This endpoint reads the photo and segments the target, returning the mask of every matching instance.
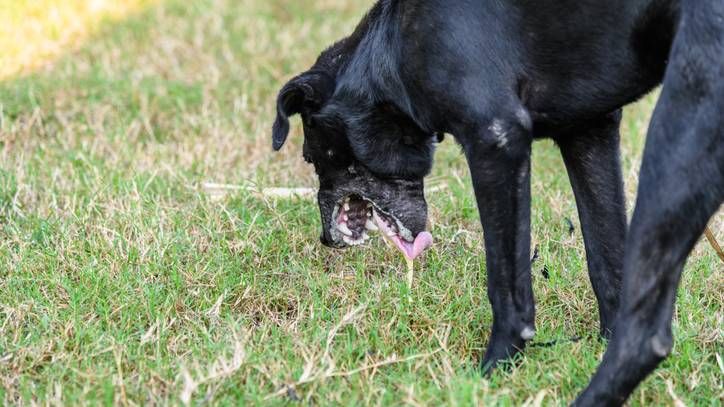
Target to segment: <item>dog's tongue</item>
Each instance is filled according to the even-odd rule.
[[[431,233],[426,231],[423,231],[417,235],[413,243],[408,242],[396,236],[393,237],[394,242],[398,248],[402,251],[406,258],[413,260],[416,258],[432,245],[433,241]]]
[[[391,233],[385,222],[375,213],[374,215],[375,221],[380,228],[383,236],[392,242],[403,254],[408,260],[414,260],[428,248],[433,244],[433,239],[431,233],[426,231],[421,232],[415,237],[414,242],[408,242],[395,233]]]

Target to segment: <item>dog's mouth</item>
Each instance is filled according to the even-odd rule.
[[[431,246],[433,241],[432,236],[429,232],[424,231],[413,237],[410,231],[401,221],[377,207],[372,201],[357,195],[349,195],[337,203],[334,210],[330,230],[333,239],[339,242],[340,240],[349,246],[356,246],[364,244],[370,237],[368,233],[378,231],[389,241],[409,259],[414,259]]]

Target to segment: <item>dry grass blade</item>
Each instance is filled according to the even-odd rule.
[[[672,400],[673,406],[676,407],[686,407],[686,404],[675,394],[673,383],[669,380],[666,381],[667,390]]]
[[[364,365],[364,366],[347,371],[328,371],[323,374],[308,377],[304,377],[292,384],[285,386],[276,392],[265,397],[265,400],[281,396],[287,393],[289,388],[295,388],[302,385],[334,377],[349,377],[362,372],[396,364],[409,362],[415,360],[429,358],[442,351],[442,347],[431,352],[413,355],[406,357],[400,358],[395,355],[390,356],[382,361],[376,363]]]
[[[413,355],[403,358],[399,358],[394,355],[380,362],[363,366],[352,370],[332,373],[329,377],[348,377],[364,371],[399,363],[404,363],[419,359],[427,359],[442,351],[442,349],[440,348],[431,352]]]
[[[195,369],[195,378],[187,368],[183,368],[181,373],[183,384],[179,397],[184,405],[190,405],[194,394],[201,385],[213,383],[230,377],[241,368],[246,358],[246,353],[243,342],[237,339],[234,343],[234,347],[232,356],[230,360],[220,356],[205,372],[199,368]]]
[[[705,230],[704,234],[706,237],[708,241],[715,251],[721,260],[724,262],[724,251],[718,243],[715,236],[714,235],[709,226]]]
[[[328,332],[324,351],[321,360],[326,367],[322,369],[315,369],[315,359],[309,358],[302,373],[299,378],[294,384],[285,386],[276,392],[267,396],[265,400],[285,394],[290,386],[294,387],[331,377],[333,377],[335,366],[334,360],[331,357],[331,348],[335,338],[340,329],[353,322],[359,317],[361,312],[365,310],[367,304],[361,304],[345,314],[340,321]]]
[[[329,332],[327,336],[326,344],[323,357],[321,358],[324,360],[328,360],[332,362],[330,355],[331,347],[335,337],[341,328],[351,323],[359,317],[361,312],[362,312],[367,308],[366,304],[362,304],[357,307],[346,313],[338,324],[333,327]]]

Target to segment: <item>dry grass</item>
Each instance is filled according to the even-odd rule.
[[[593,336],[597,326],[594,299],[587,280],[581,233],[568,234],[567,217],[577,224],[575,207],[560,159],[551,142],[535,144],[533,234],[541,255],[534,267],[540,341],[583,336],[580,342],[530,349],[514,368],[483,380],[474,367],[483,350],[492,319],[485,295],[484,256],[479,225],[466,165],[453,142],[442,145],[430,184],[447,184],[446,190],[429,196],[436,246],[426,257],[411,291],[404,281],[404,264],[379,241],[365,251],[330,252],[317,245],[318,217],[313,201],[268,199],[241,188],[219,198],[203,187],[209,183],[282,187],[314,187],[313,171],[300,160],[301,131],[297,126],[283,153],[271,155],[269,135],[276,91],[287,78],[311,64],[321,48],[350,31],[368,5],[341,1],[170,0],[140,9],[123,21],[106,20],[92,29],[82,46],[72,46],[54,63],[0,83],[0,398],[7,404],[216,404],[249,403],[282,404],[291,401],[326,404],[564,404],[583,388],[605,347]],[[719,405],[722,398],[722,310],[724,286],[721,261],[705,242],[689,261],[678,299],[675,354],[636,392],[631,404]],[[629,202],[633,202],[644,133],[654,99],[650,97],[626,111],[624,130],[624,160]],[[723,216],[716,217],[712,228],[720,241],[724,240]]]

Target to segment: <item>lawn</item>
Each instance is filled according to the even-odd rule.
[[[485,257],[475,203],[464,158],[450,137],[438,150],[434,172],[427,182],[438,190],[428,195],[435,246],[417,266],[413,288],[406,287],[404,261],[376,238],[365,250],[331,251],[318,244],[319,216],[313,200],[266,198],[244,187],[314,187],[314,170],[301,160],[301,128],[296,120],[288,145],[281,153],[271,154],[270,132],[276,92],[287,79],[309,66],[324,47],[351,31],[370,3],[335,0],[161,0],[130,2],[123,12],[95,13],[76,38],[38,46],[34,59],[19,51],[0,51],[0,113],[0,399],[3,404],[130,405],[163,404],[266,404],[483,405],[559,405],[570,401],[586,385],[606,345],[597,338],[597,309],[586,271],[584,250],[573,199],[561,159],[553,143],[544,140],[535,144],[533,171],[533,240],[540,254],[533,266],[539,343],[561,340],[551,347],[530,347],[515,366],[483,379],[476,370],[493,319],[486,297]],[[673,354],[632,396],[631,405],[721,405],[724,394],[724,268],[711,247],[702,240],[688,262],[679,293],[674,328],[676,342]],[[623,128],[625,177],[631,210],[646,128],[655,98],[648,97],[626,110]],[[21,32],[30,24],[43,24],[43,10],[33,19],[21,18],[28,1],[0,0],[0,11],[12,1],[16,11],[0,13],[0,24],[8,32]],[[724,242],[724,217],[720,212],[711,225],[715,235]],[[16,38],[31,48],[39,35]]]

